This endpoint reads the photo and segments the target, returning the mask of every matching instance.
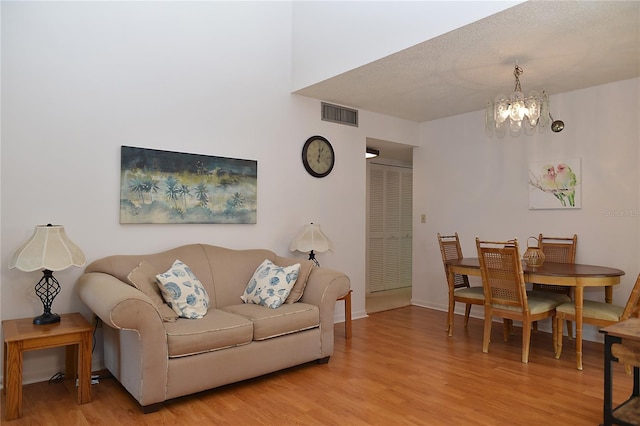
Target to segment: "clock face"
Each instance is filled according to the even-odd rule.
[[[334,165],[335,159],[333,148],[327,139],[321,136],[313,136],[306,141],[303,147],[302,154],[302,159],[304,167],[312,176],[320,178],[328,175],[331,171]]]

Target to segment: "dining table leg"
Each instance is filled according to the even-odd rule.
[[[613,286],[606,286],[605,289],[605,302],[611,304],[613,301]]]
[[[576,361],[578,370],[583,370],[582,359],[582,348],[583,314],[584,286],[578,285],[575,288],[575,312],[576,334],[575,342],[576,352]]]

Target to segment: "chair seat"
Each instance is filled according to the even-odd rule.
[[[583,318],[593,318],[603,320],[618,322],[624,311],[624,307],[612,304],[588,300],[584,300],[583,305]],[[572,301],[571,303],[564,303],[556,307],[556,312],[575,316],[575,305]]]
[[[530,314],[536,314],[545,312],[550,311],[562,303],[550,298],[546,298],[531,296],[532,297],[527,297],[528,301],[529,310]],[[518,306],[514,306],[497,304],[493,304],[493,308],[518,312],[522,312],[522,307]]]
[[[480,301],[484,300],[484,295],[483,288],[479,286],[474,286],[470,287],[465,287],[453,290],[456,297],[462,297],[472,299],[476,299]]]
[[[565,294],[548,292],[535,290],[530,290],[532,291],[527,291],[528,298],[535,297],[542,298],[551,299],[555,300],[560,303],[566,303],[571,302],[571,298]]]

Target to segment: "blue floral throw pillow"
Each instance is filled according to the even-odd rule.
[[[251,303],[260,305],[275,309],[281,306],[291,291],[297,279],[300,269],[299,263],[286,267],[277,266],[266,258],[257,269],[249,282],[241,299],[246,303]]]
[[[162,274],[156,275],[157,282],[163,297],[167,303],[180,317],[192,319],[202,318],[206,315],[210,302],[208,294],[202,284],[187,265],[180,260],[176,260],[168,271]]]

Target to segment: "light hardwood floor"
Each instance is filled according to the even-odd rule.
[[[602,421],[603,344],[585,342],[584,371],[575,370],[574,345],[565,338],[562,359],[557,360],[553,357],[551,334],[540,332],[533,335],[529,365],[520,363],[521,336],[519,327],[508,343],[502,340],[502,326],[494,325],[489,355],[482,353],[482,321],[472,318],[467,330],[457,318],[453,337],[448,338],[446,332],[446,313],[418,307],[412,306],[378,313],[353,321],[353,338],[345,341],[343,324],[335,324],[335,353],[327,365],[311,363],[259,378],[167,402],[158,412],[143,415],[135,402],[114,379],[107,379],[92,387],[93,402],[76,406],[75,388],[71,381],[55,384],[40,383],[24,386],[24,416],[6,425],[154,425],[443,425],[597,425]],[[623,367],[616,364],[614,371],[614,405],[622,402],[630,395],[632,377],[625,374]],[[210,374],[216,374],[216,366],[211,366]]]

